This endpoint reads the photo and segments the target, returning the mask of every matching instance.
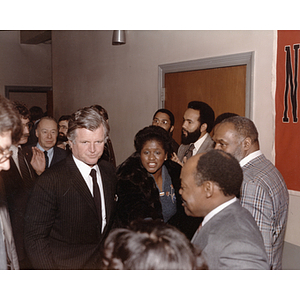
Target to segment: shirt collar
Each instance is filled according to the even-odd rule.
[[[89,174],[90,176],[91,169],[95,169],[98,173],[99,172],[99,168],[97,164],[92,167],[90,166],[78,159],[72,154],[74,161],[76,165],[80,171],[83,177],[88,178]]]
[[[195,146],[193,153],[197,153],[197,152],[203,143],[206,138],[208,134],[207,132],[206,134],[199,139],[194,143],[194,148]]]
[[[36,146],[36,147],[42,151],[43,152],[47,150],[43,149],[43,148],[38,142]],[[54,151],[54,147],[53,147],[48,150],[47,151],[47,152],[50,156]]]
[[[202,222],[202,226],[203,226],[214,216],[228,206],[238,200],[237,199],[236,197],[232,198],[231,200],[227,201],[224,203],[220,205],[207,214],[204,218]]]
[[[261,155],[262,155],[262,154],[261,150],[257,150],[257,151],[251,153],[245,157],[239,162],[241,167],[242,167],[255,158]]]

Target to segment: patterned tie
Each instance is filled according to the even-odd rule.
[[[101,203],[101,199],[100,190],[97,181],[97,177],[96,170],[94,169],[92,169],[90,173],[91,178],[92,176],[93,184],[93,189],[94,201],[97,209],[98,217],[99,215],[100,225],[102,222],[102,218]],[[101,224],[101,226],[100,229],[102,226]]]
[[[188,160],[193,154],[193,150],[195,147],[193,143],[191,143],[189,147],[185,153],[184,157],[185,156]]]
[[[32,180],[31,174],[27,164],[26,165],[25,158],[20,147],[18,149],[18,159],[20,170],[23,180],[24,183],[26,188],[30,188],[32,184],[33,181]]]
[[[47,151],[44,151],[45,158],[46,162],[45,168],[46,170],[49,166],[49,158],[47,154],[48,154]]]

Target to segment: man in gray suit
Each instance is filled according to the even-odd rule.
[[[192,101],[188,103],[188,108],[184,113],[181,139],[182,143],[179,148],[176,156],[174,153],[172,160],[182,165],[193,155],[205,152],[214,148],[214,143],[212,139],[209,134],[213,127],[215,115],[213,109],[207,104],[203,102],[197,101]]]
[[[204,217],[203,222],[192,238],[192,243],[200,248],[207,263],[209,269],[269,269],[268,258],[265,250],[262,236],[251,214],[244,208],[240,204],[236,196],[239,192],[243,179],[243,172],[237,160],[231,155],[220,150],[212,150],[204,154],[198,154],[189,159],[184,165],[181,172],[181,187],[180,192],[185,210],[186,214],[195,217]]]
[[[282,269],[282,261],[284,238],[286,228],[288,212],[289,198],[288,189],[282,176],[278,170],[263,154],[260,149],[258,137],[258,132],[253,122],[249,118],[238,116],[225,119],[221,122],[215,132],[213,138],[216,144],[214,148],[222,150],[233,155],[239,162],[242,168],[244,177],[241,189],[240,203],[244,207],[252,214],[262,234],[271,269]]]

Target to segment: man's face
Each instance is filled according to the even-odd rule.
[[[63,120],[58,123],[59,133],[60,136],[65,136],[65,137],[67,136],[68,126],[68,122],[67,120]]]
[[[38,138],[38,141],[42,148],[48,151],[51,147],[52,148],[56,143],[58,133],[57,124],[54,120],[48,119],[44,119],[39,122],[39,123],[36,130],[36,134]]]
[[[104,148],[105,140],[104,128],[102,124],[100,127],[93,131],[83,128],[76,129],[76,137],[74,142],[70,141],[71,146],[73,155],[79,160],[90,166],[97,164],[99,158],[102,156]]]
[[[200,137],[201,135],[201,125],[199,119],[200,115],[198,110],[193,110],[195,109],[188,108],[185,113],[183,118],[182,133],[181,137],[182,143],[183,144],[185,145],[196,142]]]
[[[31,126],[30,120],[27,118],[28,119],[21,118],[21,120],[23,127],[23,134],[18,144],[21,145],[26,144],[28,140],[30,128]]]
[[[196,166],[199,158],[199,154],[190,158],[184,165],[181,171],[180,180],[181,178],[181,187],[179,191],[182,197],[183,204],[185,212],[188,216],[201,217],[206,215],[206,209],[207,203],[206,195],[204,189],[204,185],[198,186],[195,181]]]
[[[224,124],[219,124],[214,133],[213,139],[215,143],[215,149],[223,150],[225,152],[232,154],[238,161],[242,160],[245,156],[242,145],[242,142],[238,136],[233,124],[231,123],[222,123]]]
[[[9,149],[11,146],[12,141],[11,136],[11,131],[5,131],[7,132],[2,132],[2,134],[0,134],[0,171],[5,170],[9,170],[10,166],[10,162],[9,160],[10,154]]]
[[[153,120],[152,125],[157,126],[159,126],[163,128],[168,132],[170,133],[174,130],[174,126],[171,126],[171,123],[170,118],[168,114],[162,112],[158,112],[155,116]]]

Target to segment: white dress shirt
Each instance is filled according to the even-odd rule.
[[[91,168],[90,166],[74,157],[74,155],[72,155],[76,165],[77,166],[87,185],[92,195],[93,195],[93,182],[92,178],[90,174],[92,168],[96,170],[97,176],[97,182],[100,190],[101,200],[102,221],[102,226],[101,231],[102,233],[104,229],[106,224],[106,220],[105,201],[103,187],[100,169],[99,168],[97,164],[95,165]]]

